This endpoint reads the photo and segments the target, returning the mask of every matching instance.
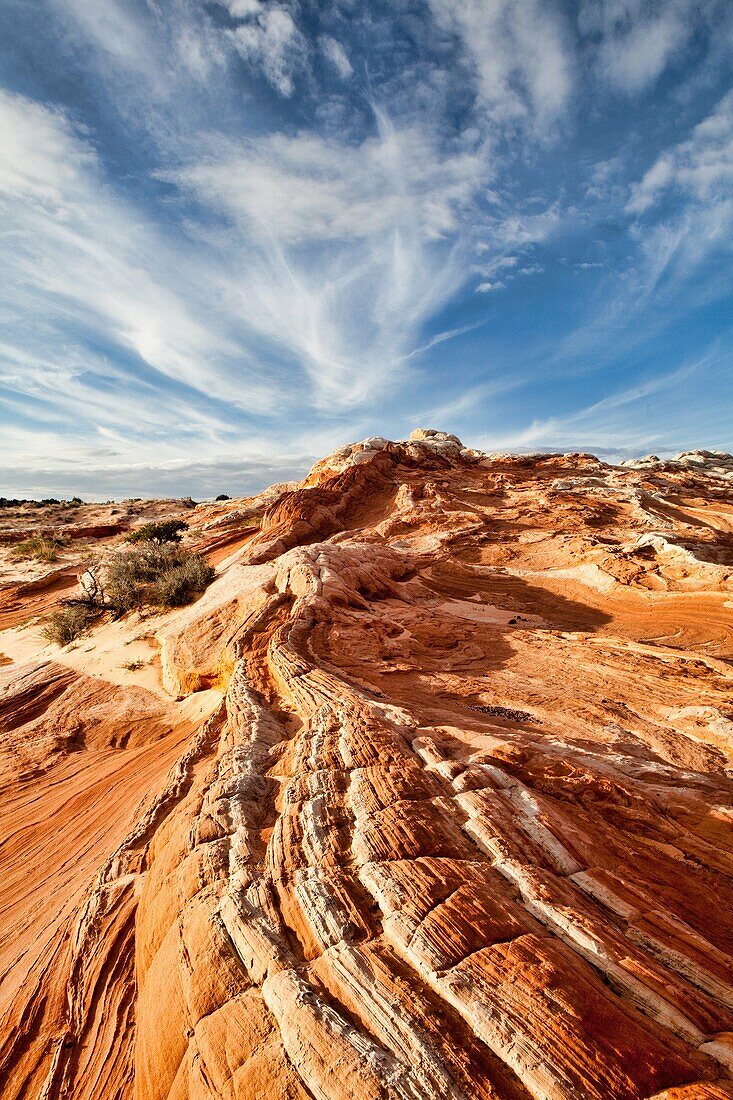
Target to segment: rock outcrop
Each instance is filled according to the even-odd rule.
[[[694,450],[686,452],[682,452],[668,459],[664,460],[655,455],[649,455],[642,459],[628,460],[622,464],[634,468],[659,468],[663,467],[672,468],[694,468],[728,480],[733,480],[733,455],[726,452],[706,450]]]
[[[111,638],[138,639],[140,623],[111,623],[90,639],[89,667],[74,653],[43,646],[32,624],[0,632],[1,676],[0,925],[0,1095],[8,1100],[334,1100],[354,1096],[364,1100],[721,1100],[733,1097],[733,493],[730,456],[702,452],[614,468],[589,455],[485,456],[445,433],[422,429],[400,444],[373,437],[318,462],[305,481],[254,500],[204,505],[190,513],[191,537],[218,562],[218,577],[196,604],[148,623],[148,645],[159,647],[158,681],[107,676],[101,656],[113,652]]]

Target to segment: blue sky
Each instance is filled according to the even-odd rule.
[[[311,460],[348,441],[375,434],[400,439],[416,426],[439,427],[487,450],[590,450],[612,459],[698,447],[733,449],[733,319],[731,271],[733,212],[733,6],[726,0],[362,0],[0,0],[0,494],[111,496],[243,492],[304,473]]]

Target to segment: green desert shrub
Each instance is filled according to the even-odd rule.
[[[151,578],[147,576],[143,567],[143,562],[137,559],[143,555],[131,554],[117,554],[108,564],[105,577],[105,594],[108,606],[118,616],[143,605],[145,588]]]
[[[163,544],[150,542],[137,549],[115,554],[106,567],[105,593],[108,606],[119,616],[133,609],[148,605],[179,606],[188,602],[198,592],[202,591],[214,577],[214,571],[200,555],[171,543]]]
[[[13,557],[20,559],[36,560],[51,563],[56,561],[58,557],[58,551],[61,545],[58,540],[40,536],[27,539],[14,545],[10,552]]]
[[[86,606],[78,605],[68,605],[49,616],[42,630],[43,636],[49,641],[54,642],[61,646],[69,644],[87,631],[98,614]]]
[[[188,524],[181,520],[167,520],[156,522],[149,522],[143,525],[128,536],[127,541],[133,543],[143,543],[148,542],[158,545],[169,543],[177,543],[181,541],[182,533],[188,529]]]
[[[105,576],[105,593],[107,601],[112,610],[119,615],[149,602],[149,588],[166,570],[172,568],[179,560],[180,551],[177,546],[156,544],[152,542],[138,549],[115,554],[107,564]]]
[[[195,594],[204,590],[214,577],[216,571],[199,555],[189,551],[180,563],[163,571],[154,584],[152,592],[155,602],[167,607],[180,606],[189,602]]]

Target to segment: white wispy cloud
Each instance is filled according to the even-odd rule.
[[[229,35],[237,50],[246,61],[261,69],[268,80],[281,95],[288,97],[293,94],[295,75],[305,67],[309,53],[309,45],[296,23],[292,9],[286,5],[265,0],[228,0],[227,5],[230,15],[239,21]]]
[[[0,91],[0,129],[3,135],[3,154],[0,163],[0,192],[6,201],[20,198],[32,204],[49,204],[58,208],[63,207],[67,191],[78,189],[85,170],[95,164],[95,156],[92,150],[77,142],[70,125],[62,113],[53,111],[31,101]],[[77,155],[72,159],[67,155],[71,147]]]
[[[69,56],[76,57],[92,72],[96,72],[115,109],[126,115],[131,124],[146,126],[160,141],[167,141],[181,126],[175,115],[180,115],[183,104],[190,103],[193,90],[200,90],[210,78],[221,78],[232,43],[207,17],[204,7],[195,0],[172,0],[171,4],[152,1],[134,5],[124,0],[48,0],[46,6],[52,29]]]
[[[424,344],[412,350],[402,357],[403,361],[415,358],[431,350],[439,345],[480,328],[487,322],[480,321],[461,326],[457,328],[446,330],[438,333]]]
[[[579,19],[580,28],[584,33],[597,39],[595,54],[596,66],[604,78],[615,87],[628,94],[636,93],[650,86],[687,43],[695,29],[695,15],[700,6],[696,0],[669,0],[662,4],[651,3],[647,0],[584,0],[580,8]]]
[[[536,247],[550,240],[562,226],[565,214],[557,202],[534,214],[501,205],[498,214],[482,218],[476,252],[482,258],[480,263],[474,264],[474,271],[480,278],[475,291],[485,294],[504,289],[515,279],[540,273],[545,269],[542,265],[531,260]]]
[[[129,235],[139,236],[139,226],[133,212],[105,191],[95,152],[60,111],[49,109],[20,96],[0,91],[0,122],[7,137],[0,174],[0,185],[5,201],[2,214],[5,231],[3,247],[6,270],[14,276],[9,308],[38,306],[64,317],[77,310],[79,316],[102,316],[109,324],[109,331],[140,353],[150,364],[175,373],[185,370],[186,359],[204,335],[165,289],[153,283],[146,271],[134,263]],[[138,244],[154,253],[152,238]]]
[[[83,133],[78,133],[64,112],[42,106],[21,96],[0,91],[0,122],[5,138],[0,171],[0,252],[5,276],[1,307],[3,320],[23,333],[25,362],[5,346],[2,379],[18,382],[19,372],[27,389],[44,381],[49,390],[94,369],[94,355],[79,350],[78,340],[86,333],[98,335],[121,352],[134,354],[156,374],[196,392],[265,411],[278,399],[272,383],[248,369],[246,352],[202,280],[202,254],[187,254],[184,246],[173,244],[106,183],[97,154]],[[136,421],[131,408],[122,409],[118,403],[118,422]],[[164,419],[172,404],[164,404],[159,411]]]
[[[353,407],[390,382],[414,341],[420,327],[465,279],[471,204],[487,169],[480,155],[460,152],[446,156],[436,135],[422,125],[399,130],[379,111],[377,135],[354,145],[305,133],[290,137],[274,135],[241,143],[223,143],[205,159],[165,175],[211,209],[226,216],[236,233],[239,254],[246,259],[246,283],[229,291],[242,317],[262,335],[299,358],[309,373],[317,404]]]
[[[630,214],[642,214],[655,204],[663,193],[672,188],[678,188],[703,204],[727,203],[733,191],[733,91],[722,99],[713,112],[693,129],[690,138],[662,154],[648,170],[640,182],[633,187],[626,209]]]
[[[591,76],[598,79],[601,86],[630,98],[652,91],[662,75],[683,69],[686,62],[690,63],[683,80],[673,93],[674,102],[686,101],[694,91],[714,82],[717,74],[726,67],[730,52],[733,30],[732,11],[726,0],[665,0],[581,0],[578,12],[578,27],[582,41],[582,56]]]
[[[631,233],[638,244],[640,259],[637,282],[637,293],[640,304],[662,291],[668,296],[682,284],[688,283],[692,288],[687,305],[690,309],[706,294],[716,295],[725,289],[718,281],[709,286],[697,279],[697,272],[714,254],[730,252],[733,241],[733,92],[725,96],[710,115],[694,127],[689,138],[663,153],[633,188],[626,206],[626,214],[638,216]],[[676,201],[666,210],[662,200],[671,193]]]
[[[624,214],[627,220],[629,249],[623,265],[609,269],[602,286],[575,330],[564,337],[548,362],[553,366],[593,355],[599,364],[608,362],[623,351],[627,353],[662,334],[672,319],[678,323],[694,310],[730,292],[730,278],[714,269],[715,258],[730,254],[733,235],[733,93],[726,94],[709,115],[692,128],[687,138],[661,153],[638,181],[627,183],[618,206],[612,208],[619,220]]]
[[[482,109],[498,124],[525,122],[541,132],[556,119],[566,106],[573,86],[575,60],[569,40],[569,32],[558,7],[535,0],[491,0],[464,0],[459,5],[450,0],[428,0],[434,16],[441,26],[457,35],[469,64],[476,76],[478,96]]]
[[[461,212],[485,177],[486,166],[480,157],[470,154],[445,155],[433,132],[420,125],[398,131],[382,111],[377,134],[356,145],[303,132],[293,137],[275,134],[238,143],[224,143],[207,158],[165,176],[195,192],[200,201],[219,208],[235,219],[247,236],[261,240],[274,239],[289,245],[365,239],[389,232],[402,223],[420,224],[422,237],[427,241],[443,239],[459,230]]]
[[[353,73],[353,69],[343,45],[331,35],[325,35],[320,38],[319,43],[323,54],[333,67],[338,75],[344,80],[350,77]]]
[[[668,453],[696,446],[697,442],[689,427],[689,415],[694,411],[712,434],[711,445],[723,447],[731,426],[729,417],[716,421],[705,408],[704,385],[719,387],[723,379],[729,376],[731,361],[730,351],[713,347],[701,357],[645,380],[613,391],[600,400],[591,402],[568,414],[533,420],[529,425],[510,432],[488,433],[479,438],[478,445],[489,451],[536,450],[590,450],[616,459],[633,455],[638,456],[653,449]]]

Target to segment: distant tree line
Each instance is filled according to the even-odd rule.
[[[46,506],[57,505],[78,506],[85,502],[80,498],[76,496],[68,500],[62,500],[55,498],[45,498],[40,500],[23,498],[14,498],[0,497],[0,509],[5,508],[14,508],[22,506],[42,507]]]

